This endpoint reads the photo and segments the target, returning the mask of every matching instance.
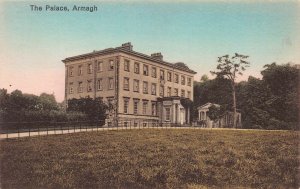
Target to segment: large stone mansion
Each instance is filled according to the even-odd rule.
[[[150,56],[134,51],[131,43],[126,43],[119,47],[106,49],[76,56],[70,57],[63,60],[65,64],[65,101],[73,98],[90,97],[94,98],[99,97],[103,98],[103,101],[113,105],[113,111],[111,111],[106,122],[109,127],[113,122],[127,126],[147,126],[147,124],[190,124],[190,107],[186,101],[193,101],[193,82],[196,72],[190,69],[183,63],[171,63],[164,61],[161,53],[155,53]]]

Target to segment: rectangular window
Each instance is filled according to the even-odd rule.
[[[191,92],[189,91],[187,91],[187,98],[191,99]]]
[[[148,94],[148,82],[144,81],[143,84],[143,92],[144,94]]]
[[[185,90],[181,90],[181,97],[185,97]]]
[[[165,109],[166,112],[165,117],[165,121],[170,121],[170,117],[171,109],[172,108],[168,107],[166,108]]]
[[[109,78],[109,82],[108,89],[111,90],[114,88],[114,79],[113,78]]]
[[[172,76],[171,72],[167,72],[167,81],[171,81],[170,82],[172,81]]]
[[[138,101],[136,100],[134,100],[134,114],[138,114]]]
[[[82,93],[83,91],[83,83],[82,82],[78,82],[78,93]]]
[[[124,78],[124,82],[123,89],[128,91],[129,89],[129,78],[125,77]]]
[[[129,99],[124,99],[124,112],[125,114],[129,113],[128,109]]]
[[[98,62],[97,65],[97,70],[98,72],[102,72],[103,70],[103,62]]]
[[[135,62],[134,65],[134,73],[139,74],[140,68],[139,67],[139,63]]]
[[[174,96],[179,96],[178,93],[178,89],[176,88],[174,88]]]
[[[164,70],[160,70],[160,79],[163,80],[164,80]]]
[[[155,116],[156,116],[156,103],[154,102],[153,101],[151,105],[152,107],[152,115]]]
[[[148,101],[143,101],[143,115],[147,115]]]
[[[73,94],[73,83],[71,83],[73,82],[69,83],[69,93],[72,94]]]
[[[187,85],[190,86],[191,86],[191,78],[188,78],[187,81]]]
[[[113,70],[114,68],[114,61],[113,60],[109,60],[109,70]]]
[[[178,74],[174,74],[175,80],[174,78],[175,82],[175,83],[179,83],[179,75]]]
[[[148,76],[149,74],[148,65],[143,65],[143,75]]]
[[[88,65],[88,74],[91,74],[92,72],[92,64],[90,62]]]
[[[130,61],[126,59],[124,61],[124,71],[128,71],[129,73],[130,69]]]
[[[134,79],[136,80],[134,80],[133,91],[135,92],[139,92],[139,80]]]
[[[102,79],[98,79],[97,82],[97,90],[103,90],[103,84]]]
[[[156,68],[157,67],[152,67],[152,71],[151,75],[154,79],[155,78],[157,77]]]
[[[160,86],[160,90],[159,93],[160,91],[160,96],[163,97],[164,97],[164,86]]]
[[[185,76],[181,76],[181,84],[184,85],[185,85]]]
[[[69,76],[73,76],[73,70],[74,72],[73,67],[74,66],[70,66],[69,69]]]
[[[83,74],[83,72],[82,65],[79,65],[78,68],[78,74],[79,76]]]
[[[152,83],[151,88],[151,93],[152,95],[156,95],[156,84],[154,83]]]
[[[90,80],[88,80],[87,85],[87,92],[91,92],[92,90],[92,81]]]
[[[170,97],[171,95],[171,87],[168,87],[167,90],[167,96]]]

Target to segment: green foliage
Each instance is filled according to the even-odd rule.
[[[49,94],[43,93],[39,96],[31,94],[23,94],[20,90],[16,90],[9,94],[8,94],[6,89],[0,89],[0,114],[1,122],[27,122],[48,121],[52,121],[56,122],[63,121],[63,122],[70,121],[84,121],[89,119],[85,113],[77,112],[66,112],[61,108],[62,106],[57,103],[53,94]]]
[[[90,120],[100,120],[104,122],[104,121],[106,117],[106,113],[108,109],[108,106],[104,103],[103,102],[100,97],[93,99],[89,97],[88,98],[72,99],[68,101],[68,106],[67,111],[76,111],[81,112],[86,114]]]

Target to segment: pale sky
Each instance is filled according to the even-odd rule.
[[[250,56],[251,66],[240,80],[247,79],[249,75],[260,77],[260,72],[265,64],[269,64],[273,62],[282,63],[292,62],[300,64],[300,1],[294,1],[216,1],[212,2],[202,1],[135,1],[128,0],[124,2],[116,0],[112,2],[102,1],[77,2],[73,1],[58,2],[52,1],[12,1],[0,2],[0,88],[6,88],[9,92],[18,89],[24,92],[38,95],[43,92],[54,93],[58,101],[62,101],[64,97],[64,64],[60,61],[67,57],[112,47],[116,47],[126,42],[131,42],[135,51],[150,55],[155,52],[162,52],[164,59],[169,62],[183,62],[198,73],[195,78],[198,82],[201,75],[206,74],[211,78],[210,71],[215,69],[217,57],[227,54],[231,55],[236,52]],[[30,9],[31,4],[42,6],[49,5],[65,5],[71,8],[75,5],[98,6],[98,12],[51,12],[47,11],[35,12]]]

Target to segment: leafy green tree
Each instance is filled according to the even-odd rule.
[[[238,75],[242,75],[242,72],[245,71],[246,67],[248,67],[250,63],[245,60],[249,57],[244,55],[243,55],[236,53],[235,54],[235,55],[231,57],[229,55],[225,55],[221,57],[218,57],[218,61],[217,70],[215,71],[211,71],[212,74],[218,76],[216,77],[220,77],[225,78],[229,80],[231,85],[232,97],[233,106],[232,107],[234,115],[233,114],[234,120],[234,128],[236,128],[237,127],[236,122],[237,115],[236,111],[237,107],[236,102],[236,79]]]
[[[87,98],[74,99],[68,100],[68,104],[67,111],[75,111],[84,113],[88,115],[89,120],[94,121],[100,121],[103,125],[106,118],[106,113],[108,109],[108,106],[104,103],[103,102],[100,97],[94,99],[89,97]]]

